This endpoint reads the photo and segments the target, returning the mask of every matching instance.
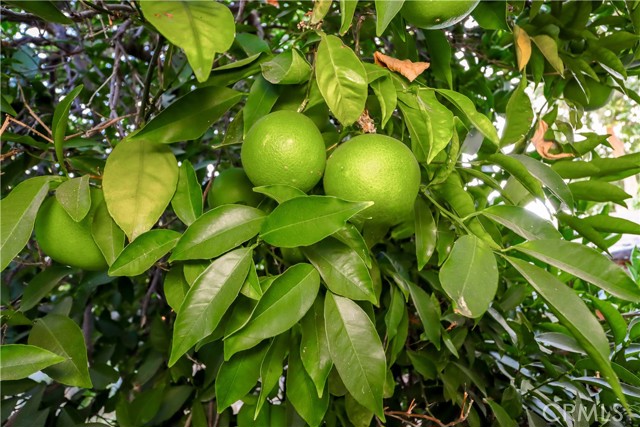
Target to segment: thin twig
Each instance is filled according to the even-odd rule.
[[[89,137],[94,135],[109,127],[125,118],[127,118],[135,115],[134,112],[126,115],[114,118],[101,123],[86,131],[76,133],[65,137],[65,141],[80,136]]]
[[[468,394],[466,391],[464,394],[460,413],[457,419],[445,424],[440,420],[432,416],[424,414],[416,414],[412,412],[416,405],[414,401],[412,401],[407,411],[385,411],[384,414],[395,418],[400,419],[412,425],[410,421],[412,418],[423,419],[436,423],[440,427],[452,427],[462,423],[468,418],[471,408],[474,402],[472,398],[469,400],[467,405]]]
[[[26,107],[30,114],[48,133],[53,136],[51,129],[43,122],[40,118],[30,107],[27,101],[22,88],[18,83],[18,86],[24,106]]]
[[[52,144],[53,144],[53,140],[38,131],[30,126],[12,117],[7,115],[5,120],[8,120],[26,128],[33,132],[44,139],[48,142]],[[3,134],[6,129],[6,128],[3,124],[2,131],[1,133],[0,131],[0,136]]]

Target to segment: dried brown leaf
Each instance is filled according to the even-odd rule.
[[[404,76],[410,81],[414,80],[424,71],[430,67],[430,63],[426,62],[413,62],[409,60],[401,60],[383,54],[379,52],[374,52],[374,60],[376,64],[398,73]]]
[[[531,140],[536,150],[541,157],[545,159],[554,160],[575,156],[571,153],[551,153],[550,150],[556,147],[556,143],[552,141],[547,141],[543,138],[548,128],[548,124],[541,119],[538,124],[538,127]]]

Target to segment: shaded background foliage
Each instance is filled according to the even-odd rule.
[[[610,217],[614,204],[639,203],[612,189],[614,183],[638,174],[638,48],[640,16],[639,2],[482,2],[469,20],[444,30],[418,30],[390,11],[394,2],[305,2],[224,2],[236,21],[234,43],[215,57],[212,70],[198,80],[192,70],[193,63],[137,2],[14,2],[2,4],[2,114],[15,118],[2,133],[2,197],[6,197],[20,183],[33,176],[88,176],[92,186],[101,187],[107,158],[122,139],[148,124],[140,134],[166,144],[187,175],[192,164],[198,186],[205,195],[218,172],[240,164],[239,150],[244,132],[286,95],[295,93],[311,107],[327,108],[314,81],[320,71],[303,63],[317,64],[322,34],[336,35],[356,53],[356,60],[373,65],[374,52],[432,64],[414,83],[370,65],[365,73],[382,73],[378,80],[371,79],[366,104],[371,126],[408,143],[417,155],[451,122],[441,118],[455,113],[456,132],[423,162],[425,189],[417,204],[417,221],[398,225],[384,239],[365,233],[372,260],[369,279],[379,305],[357,302],[371,318],[384,347],[388,370],[382,381],[386,424],[545,425],[545,414],[565,425],[584,425],[564,405],[613,411],[623,398],[635,409],[640,398],[640,324],[637,316],[639,259],[636,251],[627,265],[632,277],[611,279],[595,266],[603,260],[584,248],[588,245],[606,251],[624,234],[639,234],[638,225]],[[32,238],[2,274],[2,344],[30,344],[47,348],[56,336],[82,337],[84,342],[62,342],[64,348],[76,350],[61,373],[46,371],[55,381],[39,376],[2,382],[2,422],[11,425],[75,426],[90,423],[129,425],[254,425],[255,406],[265,403],[255,425],[368,425],[379,422],[332,369],[322,398],[285,393],[310,384],[312,356],[299,356],[297,343],[314,324],[308,316],[288,331],[248,352],[241,376],[253,392],[221,391],[224,346],[218,334],[200,341],[194,352],[170,358],[176,313],[186,292],[209,262],[177,257],[179,242],[170,260],[161,251],[142,272],[114,264],[109,274],[66,268],[50,261]],[[477,288],[470,296],[490,293],[491,307],[466,318],[443,282],[458,282],[457,272],[479,268],[465,264],[480,238],[488,236],[498,254],[495,261],[501,276],[492,292]],[[594,76],[616,88],[608,112],[588,113],[562,94],[570,77],[585,82]],[[161,214],[154,231],[169,246],[202,212],[195,211],[191,219],[175,201]],[[277,367],[288,352],[287,380],[264,403],[257,368],[268,347]],[[280,247],[261,243],[252,254],[261,279],[291,271]],[[322,133],[328,147],[362,132],[362,126],[340,123],[355,113],[332,111]],[[580,161],[542,159],[529,143],[541,118],[551,125],[545,139],[557,142],[552,152],[574,154]],[[299,52],[301,81],[294,85],[271,84],[294,77],[271,71],[267,64],[280,52]],[[546,239],[536,247],[536,238],[558,239],[554,227],[525,213],[489,208],[496,205],[529,206],[534,199],[567,242]],[[222,320],[228,329],[240,328],[252,301],[245,290]],[[596,361],[588,326],[596,317],[607,335],[609,355]],[[615,159],[603,128],[614,125],[628,155]],[[574,291],[549,298],[544,287],[555,277]],[[320,298],[308,312],[321,318],[336,309]],[[562,318],[578,300],[593,314]],[[607,365],[621,381],[619,389],[603,380],[600,373]],[[419,101],[444,110],[438,119],[415,107]],[[333,251],[336,243],[305,249],[303,256],[313,261],[315,251]],[[611,426],[638,423],[637,412],[609,422]],[[517,259],[532,261],[540,268],[527,276]],[[216,412],[241,397],[245,404],[239,414],[229,408]],[[521,42],[531,49],[529,60],[517,57]],[[450,88],[472,100],[473,106],[458,102]],[[55,118],[61,106],[68,106],[68,120]],[[522,224],[538,226],[538,234],[522,232]],[[520,158],[496,154],[497,145]],[[501,142],[487,117],[501,128]],[[419,127],[434,119],[435,131]],[[208,30],[233,32],[233,25]],[[518,252],[508,248],[526,241]],[[336,300],[352,311],[351,302]]]

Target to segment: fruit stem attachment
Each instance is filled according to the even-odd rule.
[[[469,228],[464,224],[463,219],[461,219],[449,211],[440,204],[424,190],[422,190],[422,194],[441,211],[442,215],[443,214],[453,221],[459,225],[469,234],[473,234]]]

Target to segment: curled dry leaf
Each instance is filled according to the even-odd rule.
[[[376,64],[398,73],[404,76],[410,81],[414,80],[424,71],[430,67],[430,63],[426,62],[413,62],[409,60],[401,60],[383,54],[379,52],[374,52],[374,60]]]
[[[531,140],[536,150],[542,158],[551,160],[555,160],[575,156],[571,153],[561,153],[555,154],[550,152],[556,145],[556,143],[552,141],[547,141],[543,138],[548,128],[548,124],[545,121],[541,120],[538,123],[538,127]]]
[[[369,115],[367,110],[365,109],[361,115],[358,119],[357,124],[360,126],[364,133],[376,133],[376,128],[373,120]]]
[[[513,29],[514,41],[515,41],[516,53],[518,65],[518,70],[522,71],[530,60],[532,50],[530,37],[520,26],[515,25]]]
[[[266,3],[277,8],[279,8],[279,4],[278,0],[266,0]]]

